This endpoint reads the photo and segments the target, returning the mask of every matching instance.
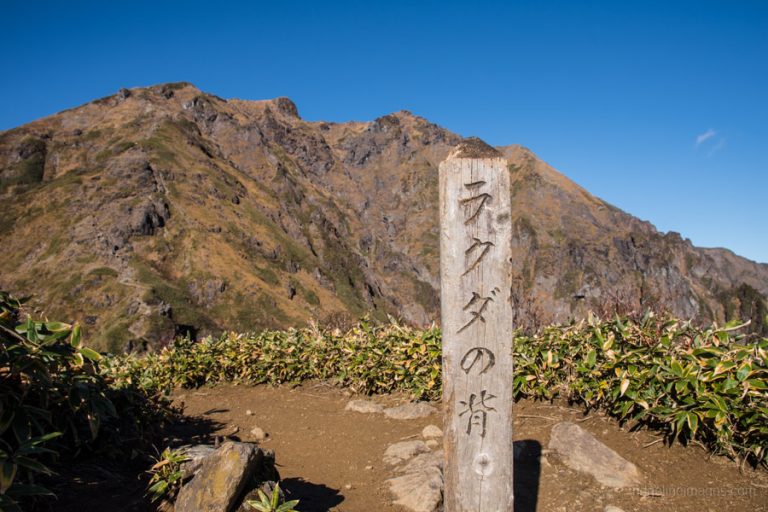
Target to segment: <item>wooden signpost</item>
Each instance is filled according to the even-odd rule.
[[[513,379],[511,281],[511,223],[510,182],[506,161],[499,152],[478,139],[466,139],[441,164],[439,170],[441,243],[440,247],[443,350],[443,389],[445,434],[444,503],[446,512],[511,512],[513,508],[513,452],[512,431]]]

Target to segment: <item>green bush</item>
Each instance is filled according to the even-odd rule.
[[[222,382],[265,383],[275,384],[296,383],[309,379],[333,379],[339,384],[361,393],[385,393],[404,390],[417,397],[436,398],[440,396],[440,331],[436,328],[420,330],[393,324],[381,326],[362,321],[348,331],[323,331],[315,327],[297,330],[267,331],[256,334],[225,334],[217,338],[210,337],[197,342],[178,338],[173,345],[154,354],[110,357],[103,363],[116,380],[134,383],[147,391],[169,391],[175,387],[194,387]]]
[[[0,511],[21,510],[19,504],[51,493],[33,482],[39,474],[52,474],[49,463],[73,459],[86,452],[127,453],[146,445],[152,435],[172,414],[166,402],[126,384],[114,382],[111,377],[103,375],[99,366],[100,354],[82,345],[79,326],[56,322],[27,320],[19,325],[18,318],[22,302],[0,291]]]
[[[535,335],[514,335],[515,370],[513,383],[516,400],[523,397],[548,400],[560,397],[589,409],[601,409],[623,422],[629,421],[663,432],[670,440],[699,441],[715,452],[747,458],[762,465],[767,463],[768,425],[768,339],[750,341],[735,331],[734,326],[698,328],[689,323],[649,314],[639,320],[619,318],[604,322],[595,318],[565,326],[550,326]],[[228,334],[195,342],[183,338],[154,355],[110,357],[104,365],[117,381],[130,382],[150,392],[225,382],[283,384],[312,379],[330,379],[359,393],[407,392],[415,398],[439,399],[441,394],[441,335],[437,327],[421,330],[395,324],[375,325],[363,321],[347,332],[321,330],[315,327],[248,334]]]
[[[697,440],[715,452],[747,458],[764,465],[768,460],[768,338],[749,342],[745,336],[734,334],[736,325],[728,324],[724,327],[695,328],[691,323],[648,315],[638,321],[618,318],[604,323],[591,316],[588,321],[565,327],[549,327],[533,337],[518,336],[515,341],[516,367],[514,385],[515,395],[546,399],[559,395],[590,409],[602,409],[622,421],[632,420],[665,433],[670,440]]]

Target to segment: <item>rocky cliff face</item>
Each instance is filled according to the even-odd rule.
[[[285,98],[267,101],[224,100],[183,83],[128,90],[0,134],[0,199],[4,207],[0,221],[0,288],[38,293],[34,301],[51,316],[80,319],[101,348],[117,351],[166,342],[176,335],[290,326],[316,319],[328,323],[344,322],[367,313],[381,319],[390,314],[421,325],[439,319],[437,166],[461,137],[406,111],[387,115],[370,122],[330,123],[302,121],[295,105]],[[518,324],[528,325],[583,316],[590,310],[666,308],[681,316],[709,320],[759,308],[768,292],[768,265],[757,264],[720,249],[698,249],[675,233],[665,234],[589,194],[520,146],[501,147],[512,175],[515,286],[512,291]]]

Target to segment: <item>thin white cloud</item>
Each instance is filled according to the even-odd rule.
[[[701,134],[696,137],[696,147],[700,146],[701,144],[717,135],[716,131],[712,129],[708,129],[707,131]]]
[[[701,150],[706,150],[705,157],[709,158],[726,146],[726,138],[718,133],[719,132],[711,128],[695,137],[695,146],[696,150],[703,149]]]
[[[726,144],[726,139],[722,137],[720,137],[716,143],[711,148],[707,153],[706,157],[708,158],[712,156],[718,151],[724,148]]]

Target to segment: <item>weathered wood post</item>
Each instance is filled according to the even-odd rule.
[[[511,512],[513,508],[513,385],[511,278],[511,213],[510,182],[506,162],[498,151],[477,138],[464,140],[439,166],[441,244],[440,248],[443,349],[443,389],[445,436],[445,512]]]

